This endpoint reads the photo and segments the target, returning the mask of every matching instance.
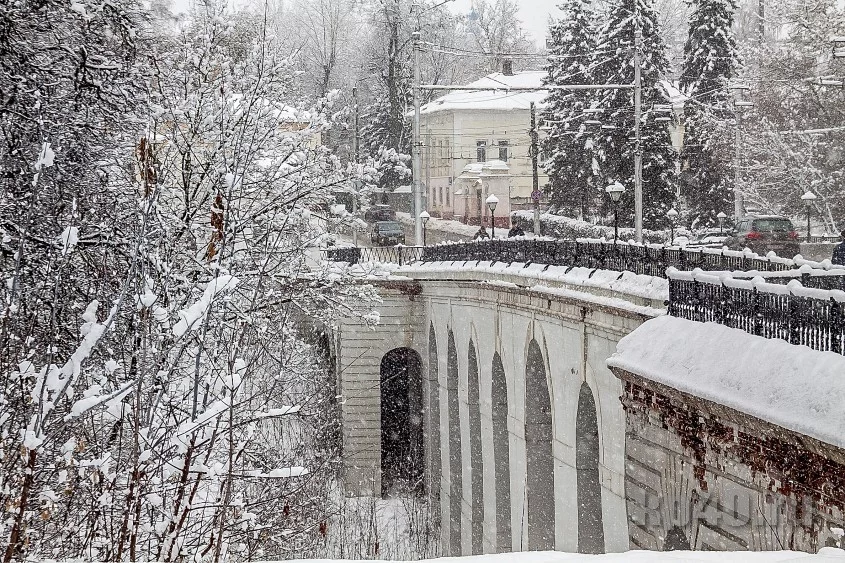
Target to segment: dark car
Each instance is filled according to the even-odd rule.
[[[364,213],[364,220],[369,223],[373,223],[379,221],[394,221],[396,218],[396,212],[389,205],[381,204],[371,205]]]
[[[405,244],[405,234],[400,224],[395,221],[376,221],[372,227],[371,232],[371,241],[374,245],[383,246],[388,245]]]
[[[765,216],[747,216],[739,220],[733,234],[725,241],[725,245],[732,249],[741,250],[746,247],[760,255],[765,255],[772,250],[779,256],[790,258],[800,253],[798,234],[790,220],[781,216],[767,215]]]

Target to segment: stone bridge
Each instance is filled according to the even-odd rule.
[[[342,406],[344,458],[347,492],[351,495],[388,495],[407,487],[430,496],[433,519],[440,523],[441,553],[453,555],[548,549],[587,553],[615,552],[630,549],[812,549],[833,541],[829,528],[842,525],[845,496],[845,450],[698,397],[652,382],[648,376],[607,365],[621,339],[651,319],[665,315],[666,280],[628,273],[562,268],[532,265],[458,267],[450,263],[405,266],[386,279],[372,280],[382,298],[379,324],[373,329],[350,317],[340,322],[336,334],[337,367]],[[733,447],[750,436],[766,440],[755,452]]]

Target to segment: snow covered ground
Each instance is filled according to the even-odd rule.
[[[588,555],[557,552],[525,552],[452,558],[442,558],[424,561],[443,563],[451,562],[458,563],[668,563],[691,562],[748,563],[792,562],[811,563],[845,563],[845,551],[835,548],[822,548],[818,554],[812,554],[790,551],[764,552],[702,552],[680,551],[668,552],[632,551],[616,554]],[[338,560],[307,560],[311,563],[325,563]]]

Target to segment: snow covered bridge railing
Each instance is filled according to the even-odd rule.
[[[353,263],[378,261],[404,264],[416,261],[489,261],[511,263],[517,262],[621,271],[663,277],[668,266],[683,270],[701,269],[708,271],[754,271],[771,272],[792,270],[806,263],[815,269],[824,268],[826,264],[810,263],[798,258],[794,260],[771,255],[764,257],[753,253],[710,248],[692,249],[607,241],[600,239],[524,239],[518,238],[442,244],[434,246],[359,248],[333,248],[325,251],[329,260]]]
[[[336,247],[323,250],[324,255],[329,261],[340,262],[345,262],[352,264],[374,262],[392,263],[403,265],[422,260],[424,247],[418,246],[410,246],[398,245],[389,247]]]
[[[509,239],[447,244],[424,248],[423,261],[491,260],[509,263],[513,262],[536,263],[619,271],[629,271],[633,273],[663,277],[668,266],[687,271],[696,268],[711,271],[753,270],[766,271],[777,271],[788,270],[795,267],[795,261],[775,256],[764,257],[751,253],[706,248],[693,250],[674,247],[607,241],[599,239],[556,240],[544,239]]]
[[[837,289],[828,290],[805,287],[796,279],[786,284],[769,283],[760,277],[752,279],[738,279],[729,275],[715,276],[700,271],[684,272],[672,268],[667,271],[669,279],[669,314],[676,317],[702,322],[713,322],[766,338],[778,338],[797,345],[804,345],[817,350],[845,354],[845,291]]]

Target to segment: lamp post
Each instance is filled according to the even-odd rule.
[[[739,188],[741,151],[741,114],[742,110],[753,107],[754,103],[750,101],[741,100],[743,94],[751,89],[746,84],[733,84],[728,87],[734,94],[734,100],[733,104],[735,121],[734,158],[734,210],[735,220],[739,220],[744,215],[744,209],[743,198]]]
[[[719,222],[720,230],[720,235],[723,235],[724,223],[725,220],[727,216],[724,212],[720,212],[717,214],[717,218]]]
[[[803,201],[806,208],[807,218],[807,242],[810,242],[810,227],[811,212],[812,206],[817,198],[818,197],[809,190],[801,196],[801,200]]]
[[[494,212],[499,200],[494,194],[490,194],[485,200],[486,204],[490,210],[491,214],[491,221],[492,231],[491,238],[495,239],[495,219]]]
[[[425,247],[426,245],[426,225],[430,217],[427,211],[423,211],[418,215],[422,225],[422,246]]]
[[[667,212],[667,216],[670,222],[670,238],[669,245],[672,246],[674,239],[674,229],[675,221],[678,216],[678,212],[673,208],[672,208]]]
[[[606,191],[609,195],[614,206],[614,244],[616,244],[618,237],[618,205],[622,195],[626,191],[624,186],[617,181],[605,188]]]

